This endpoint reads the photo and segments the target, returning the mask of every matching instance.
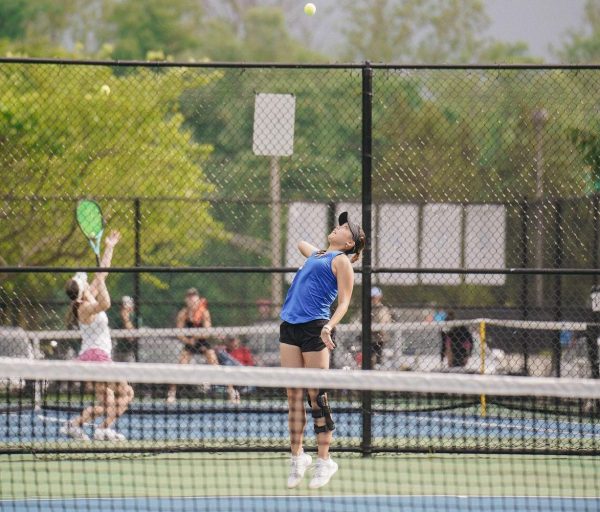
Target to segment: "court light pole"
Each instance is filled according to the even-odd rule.
[[[279,267],[282,263],[282,253],[281,198],[281,183],[279,159],[273,155],[270,160],[270,182],[271,204],[271,263],[272,267]],[[281,299],[283,280],[283,274],[279,273],[273,273],[271,280],[271,298],[273,307],[277,308],[282,303]]]
[[[540,108],[533,111],[532,117],[535,133],[535,202],[536,206],[534,211],[535,219],[535,239],[534,266],[537,268],[543,268],[544,264],[544,208],[543,203],[544,193],[543,180],[544,176],[543,145],[543,130],[548,119],[548,114],[545,109]],[[542,307],[544,300],[544,276],[538,273],[535,277],[535,303],[537,307]]]
[[[255,155],[266,156],[270,157],[270,200],[271,208],[270,215],[271,267],[280,267],[282,263],[282,222],[280,162],[279,157],[293,155],[295,113],[295,95],[289,94],[256,93],[255,98],[255,104],[253,134],[253,151]],[[273,306],[277,307],[282,304],[283,275],[278,272],[273,272],[271,278],[271,298]]]

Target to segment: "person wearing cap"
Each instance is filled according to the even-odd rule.
[[[117,341],[114,352],[114,360],[118,362],[136,362],[137,344],[137,339],[130,337],[123,338],[118,338]],[[121,300],[119,316],[120,322],[121,323],[120,328],[125,329],[134,329],[135,327],[131,317],[134,311],[134,302],[132,297],[128,296],[123,296]]]
[[[226,350],[227,354],[228,354],[242,365],[245,366],[255,366],[255,362],[252,353],[247,346],[242,343],[239,337],[235,336],[228,336],[225,340]]]
[[[106,312],[111,307],[111,300],[106,284],[107,272],[97,272],[91,284],[87,280],[87,274],[79,272],[65,284],[66,295],[71,299],[70,314],[80,330],[82,343],[78,359],[79,361],[100,363],[111,362],[112,344]],[[113,424],[127,409],[134,396],[133,388],[125,382],[107,383],[94,383],[95,403],[84,409],[81,415],[65,423],[60,429],[61,433],[77,440],[90,440],[83,427],[98,417],[104,417],[103,421],[95,427],[94,439],[104,441],[123,441],[126,437],[112,428]],[[120,232],[112,231],[105,240],[105,248],[100,264],[102,268],[110,267],[114,248],[120,240]]]
[[[448,368],[465,368],[472,353],[474,342],[473,337],[468,327],[464,325],[453,325],[448,329],[443,329],[441,333],[441,356],[442,362],[446,357]],[[456,319],[454,311],[449,311],[446,316],[445,321],[451,322]]]
[[[187,290],[185,296],[185,307],[180,310],[177,316],[176,323],[176,328],[208,328],[212,327],[211,317],[206,298],[201,297],[197,289],[192,287]],[[191,336],[177,336],[183,345],[179,360],[179,364],[189,364],[194,356],[198,354],[203,356],[208,364],[219,365],[217,354],[205,337]],[[239,403],[239,394],[232,385],[227,387],[230,402]],[[167,403],[175,403],[176,399],[176,385],[173,384],[169,386],[167,398]]]
[[[389,308],[383,304],[383,291],[377,286],[371,288],[371,312],[372,324],[391,324],[393,320]],[[383,348],[388,337],[387,332],[379,330],[372,330],[372,366],[382,363],[382,358]]]
[[[306,259],[303,265],[296,273],[289,289],[281,311],[280,340],[281,367],[329,369],[330,353],[335,347],[335,327],[347,312],[351,299],[354,281],[353,262],[357,261],[365,244],[365,236],[360,226],[349,219],[348,212],[343,212],[338,219],[339,224],[328,236],[328,249],[321,250],[305,241],[299,242],[298,249]],[[339,467],[328,455],[334,424],[325,390],[309,389],[308,394],[317,437],[318,455],[314,475],[308,487],[315,489],[326,485]],[[304,403],[304,391],[300,389],[287,389],[288,405],[288,425],[290,434],[291,460],[287,488],[295,488],[300,484],[307,469],[313,460],[302,448],[303,434],[306,423],[306,413]],[[331,307],[337,296],[338,302],[335,312],[331,316]]]

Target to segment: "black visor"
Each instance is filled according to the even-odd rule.
[[[353,240],[355,244],[353,248],[346,253],[349,254],[355,253],[358,249],[360,240],[360,226],[354,222],[350,221],[349,216],[347,211],[341,213],[338,218],[338,223],[340,226],[347,223],[351,232]]]

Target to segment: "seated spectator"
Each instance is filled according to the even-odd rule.
[[[383,304],[383,291],[378,287],[372,287],[370,295],[371,295],[371,319],[372,324],[391,324],[393,320],[389,308]],[[384,331],[373,330],[371,335],[372,337],[372,367],[382,364],[383,349],[389,337],[388,333]]]
[[[238,337],[233,336],[226,338],[226,350],[228,354],[240,363],[245,366],[254,366],[255,362],[253,356],[251,352],[247,347],[243,345]]]
[[[118,338],[114,351],[114,361],[121,362],[136,362],[137,346],[137,339],[129,337],[127,338]],[[134,300],[129,296],[123,296],[121,300],[120,312],[119,316],[120,322],[119,328],[124,329],[134,329],[135,327],[131,316],[134,312]]]
[[[370,293],[371,299],[371,320],[372,324],[391,324],[393,320],[391,312],[387,306],[383,304],[383,292],[379,287],[373,286]],[[389,341],[389,332],[378,330],[372,327],[371,338],[371,351],[372,355],[371,362],[371,368],[375,368],[383,363],[383,352],[385,344]],[[350,351],[354,352],[355,361],[359,367],[362,365],[362,350],[354,348]],[[360,324],[362,320],[362,313],[360,310],[355,316],[353,320],[354,323]],[[359,334],[356,339],[356,344],[352,347],[362,347],[362,336]]]
[[[258,319],[257,324],[264,323],[268,323],[272,322],[277,319],[274,315],[273,310],[273,302],[269,299],[261,298],[256,301],[257,308],[258,314]]]
[[[473,346],[473,338],[468,328],[462,325],[452,327],[447,330],[443,330],[441,334],[442,339],[441,354],[441,360],[443,361],[445,356],[449,368],[465,367],[472,352]],[[451,321],[455,319],[455,313],[451,311],[447,313],[446,320]]]

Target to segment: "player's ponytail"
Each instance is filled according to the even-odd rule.
[[[352,250],[351,262],[354,263],[359,259],[364,248],[366,243],[366,237],[361,227],[359,238]]]
[[[76,279],[69,279],[65,286],[65,292],[71,301],[71,302],[66,318],[66,323],[69,328],[77,327],[78,323],[78,310],[80,303],[79,299],[80,295],[80,286]]]

